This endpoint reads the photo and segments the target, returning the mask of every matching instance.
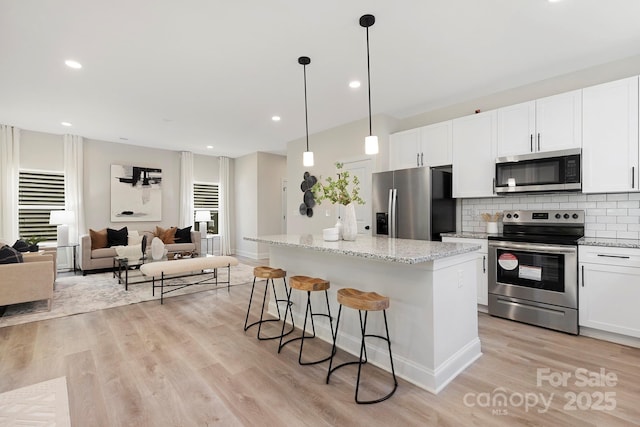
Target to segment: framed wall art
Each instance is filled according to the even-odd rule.
[[[161,221],[162,211],[162,193],[161,189],[162,175],[162,169],[137,166],[123,165],[111,165],[111,222],[149,221]]]

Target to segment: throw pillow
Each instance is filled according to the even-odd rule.
[[[119,230],[112,229],[107,227],[107,235],[108,247],[117,246],[126,246],[128,242],[128,232],[127,227],[124,227]]]
[[[17,240],[12,247],[19,252],[29,252],[29,249],[30,245],[24,241],[22,240]]]
[[[91,229],[89,230],[91,241],[91,250],[105,248],[108,246],[107,228],[97,231]]]
[[[176,227],[175,238],[175,243],[192,243],[191,236],[191,230],[192,226],[191,226],[180,229]]]
[[[0,248],[0,264],[21,263],[23,262],[23,258],[22,254],[15,249],[7,245],[5,245]]]
[[[143,236],[139,235],[138,231],[132,230],[131,229],[128,233],[128,245],[130,246],[135,245],[139,245],[142,241]]]
[[[177,229],[178,228],[173,227],[166,229],[156,226],[156,233],[153,235],[160,238],[164,244],[174,244],[175,242],[175,236]]]

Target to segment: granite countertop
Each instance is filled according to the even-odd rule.
[[[633,248],[640,249],[640,240],[634,239],[603,238],[589,237],[583,237],[578,241],[578,245],[593,246],[612,247],[629,248]]]
[[[245,240],[268,244],[298,248],[302,248],[325,252],[407,264],[414,264],[431,261],[475,251],[480,249],[480,245],[471,244],[448,243],[429,241],[401,239],[395,239],[358,235],[356,241],[324,241],[322,235],[270,235],[272,236],[244,237]]]
[[[462,231],[458,232],[450,232],[440,233],[441,237],[467,238],[474,239],[486,239],[490,234],[483,232],[477,232]]]

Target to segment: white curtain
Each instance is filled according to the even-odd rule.
[[[218,232],[221,236],[221,245],[222,255],[232,255],[231,244],[231,191],[232,179],[231,181],[230,160],[228,157],[222,157],[221,155],[219,172],[220,176],[219,199],[219,227]]]
[[[83,139],[81,136],[66,134],[64,137],[64,164],[65,186],[65,210],[73,212],[75,216],[75,223],[69,225],[69,243],[79,243],[79,237],[89,231],[85,228],[84,195],[84,170]]]
[[[181,159],[180,180],[180,198],[179,219],[180,227],[186,227],[194,224],[193,182],[193,174],[194,170],[193,163],[193,152],[181,152],[180,161]]]
[[[13,243],[19,238],[18,211],[19,159],[20,133],[20,129],[10,126],[4,125],[0,125],[0,239]]]

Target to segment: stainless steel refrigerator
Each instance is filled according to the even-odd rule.
[[[375,221],[374,236],[384,236],[408,239],[427,240],[441,240],[440,233],[455,231],[456,204],[452,196],[452,175],[450,167],[440,168],[427,168],[423,167],[376,173],[372,174],[372,197],[373,217]]]

